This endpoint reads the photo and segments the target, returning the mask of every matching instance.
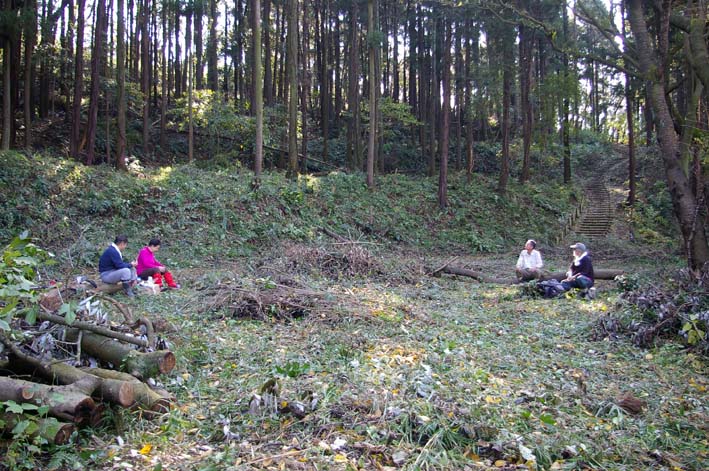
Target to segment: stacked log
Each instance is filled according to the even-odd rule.
[[[19,404],[30,404],[48,411],[31,419],[37,426],[33,432],[49,442],[59,444],[66,443],[78,426],[94,426],[101,421],[107,404],[114,404],[119,407],[140,409],[153,414],[169,412],[173,399],[167,391],[152,388],[144,381],[172,371],[176,363],[175,355],[169,350],[150,351],[156,346],[156,337],[151,321],[143,317],[134,323],[129,309],[118,306],[127,325],[112,327],[106,324],[98,325],[88,320],[68,320],[57,313],[61,304],[54,299],[63,299],[55,287],[48,295],[42,298],[38,320],[62,327],[61,341],[76,343],[76,356],[63,360],[52,358],[52,348],[38,352],[35,348],[16,343],[0,331],[0,347],[5,346],[7,361],[0,359],[0,402],[13,401]],[[0,433],[10,433],[16,424],[25,419],[19,414],[8,412],[0,415]],[[117,370],[77,367],[69,363],[78,362],[82,355],[89,355],[101,363]],[[147,338],[132,332],[139,328]],[[41,335],[51,335],[44,325]],[[34,409],[27,406],[26,411]]]

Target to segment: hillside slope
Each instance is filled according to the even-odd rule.
[[[361,174],[334,173],[323,177],[302,177],[296,182],[289,181],[280,173],[267,173],[258,192],[251,189],[252,172],[244,169],[204,170],[187,165],[154,169],[133,168],[129,174],[120,173],[108,167],[87,167],[73,161],[11,153],[0,154],[0,197],[7,209],[0,215],[0,242],[26,229],[44,246],[59,253],[70,252],[82,264],[94,264],[97,252],[117,233],[124,233],[138,243],[153,237],[163,238],[167,247],[190,247],[173,256],[182,261],[238,256],[266,248],[283,239],[307,241],[321,236],[320,229],[325,227],[347,237],[385,244],[396,244],[455,253],[492,252],[518,246],[530,236],[544,242],[553,240],[577,197],[571,190],[554,184],[517,186],[513,183],[504,197],[494,190],[496,181],[478,174],[469,185],[462,175],[453,175],[449,188],[450,207],[444,212],[437,208],[435,179],[392,175],[378,177],[376,191],[368,190]]]

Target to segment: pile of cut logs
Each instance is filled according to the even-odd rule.
[[[45,439],[56,444],[67,442],[77,426],[98,424],[108,403],[128,408],[139,408],[149,415],[168,411],[173,400],[168,392],[155,386],[154,377],[168,373],[175,367],[175,356],[156,334],[152,322],[145,317],[133,322],[131,309],[99,291],[73,288],[53,288],[42,296],[35,326],[16,319],[13,326],[14,338],[0,331],[0,402],[32,403],[48,410],[48,415],[58,420],[47,421],[51,426],[40,428]],[[83,297],[75,319],[68,319],[60,313],[60,307],[72,296]],[[115,307],[123,318],[121,323],[113,321],[103,308],[104,302]],[[20,417],[7,412],[1,419],[7,432]]]

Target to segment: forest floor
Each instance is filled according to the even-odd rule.
[[[448,254],[385,250],[377,245],[352,242],[317,246],[288,243],[264,256],[176,273],[184,289],[126,301],[136,310],[170,322],[174,330],[165,334],[178,358],[178,368],[160,381],[177,396],[176,408],[154,420],[141,420],[139,412],[117,410],[107,425],[79,443],[91,469],[253,470],[533,469],[682,470],[709,469],[707,359],[688,352],[678,343],[659,341],[650,349],[638,349],[627,337],[607,335],[599,327],[599,319],[622,310],[615,281],[598,282],[599,296],[591,301],[572,295],[552,300],[526,297],[519,286],[485,285],[466,278],[426,276],[427,270],[449,260]],[[673,256],[609,239],[591,245],[597,268],[620,268],[657,278],[682,265]],[[495,255],[460,257],[454,264],[498,275],[509,275],[518,252]],[[565,246],[543,252],[549,269],[566,269],[570,251]],[[636,414],[622,407],[623,399],[638,400]]]

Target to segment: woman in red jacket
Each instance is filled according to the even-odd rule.
[[[156,260],[154,253],[160,250],[161,240],[154,238],[150,240],[148,245],[142,248],[138,255],[136,271],[139,278],[147,280],[152,275],[155,285],[162,287],[162,281],[163,277],[169,288],[176,289],[180,287],[174,280],[171,274],[166,267]]]

